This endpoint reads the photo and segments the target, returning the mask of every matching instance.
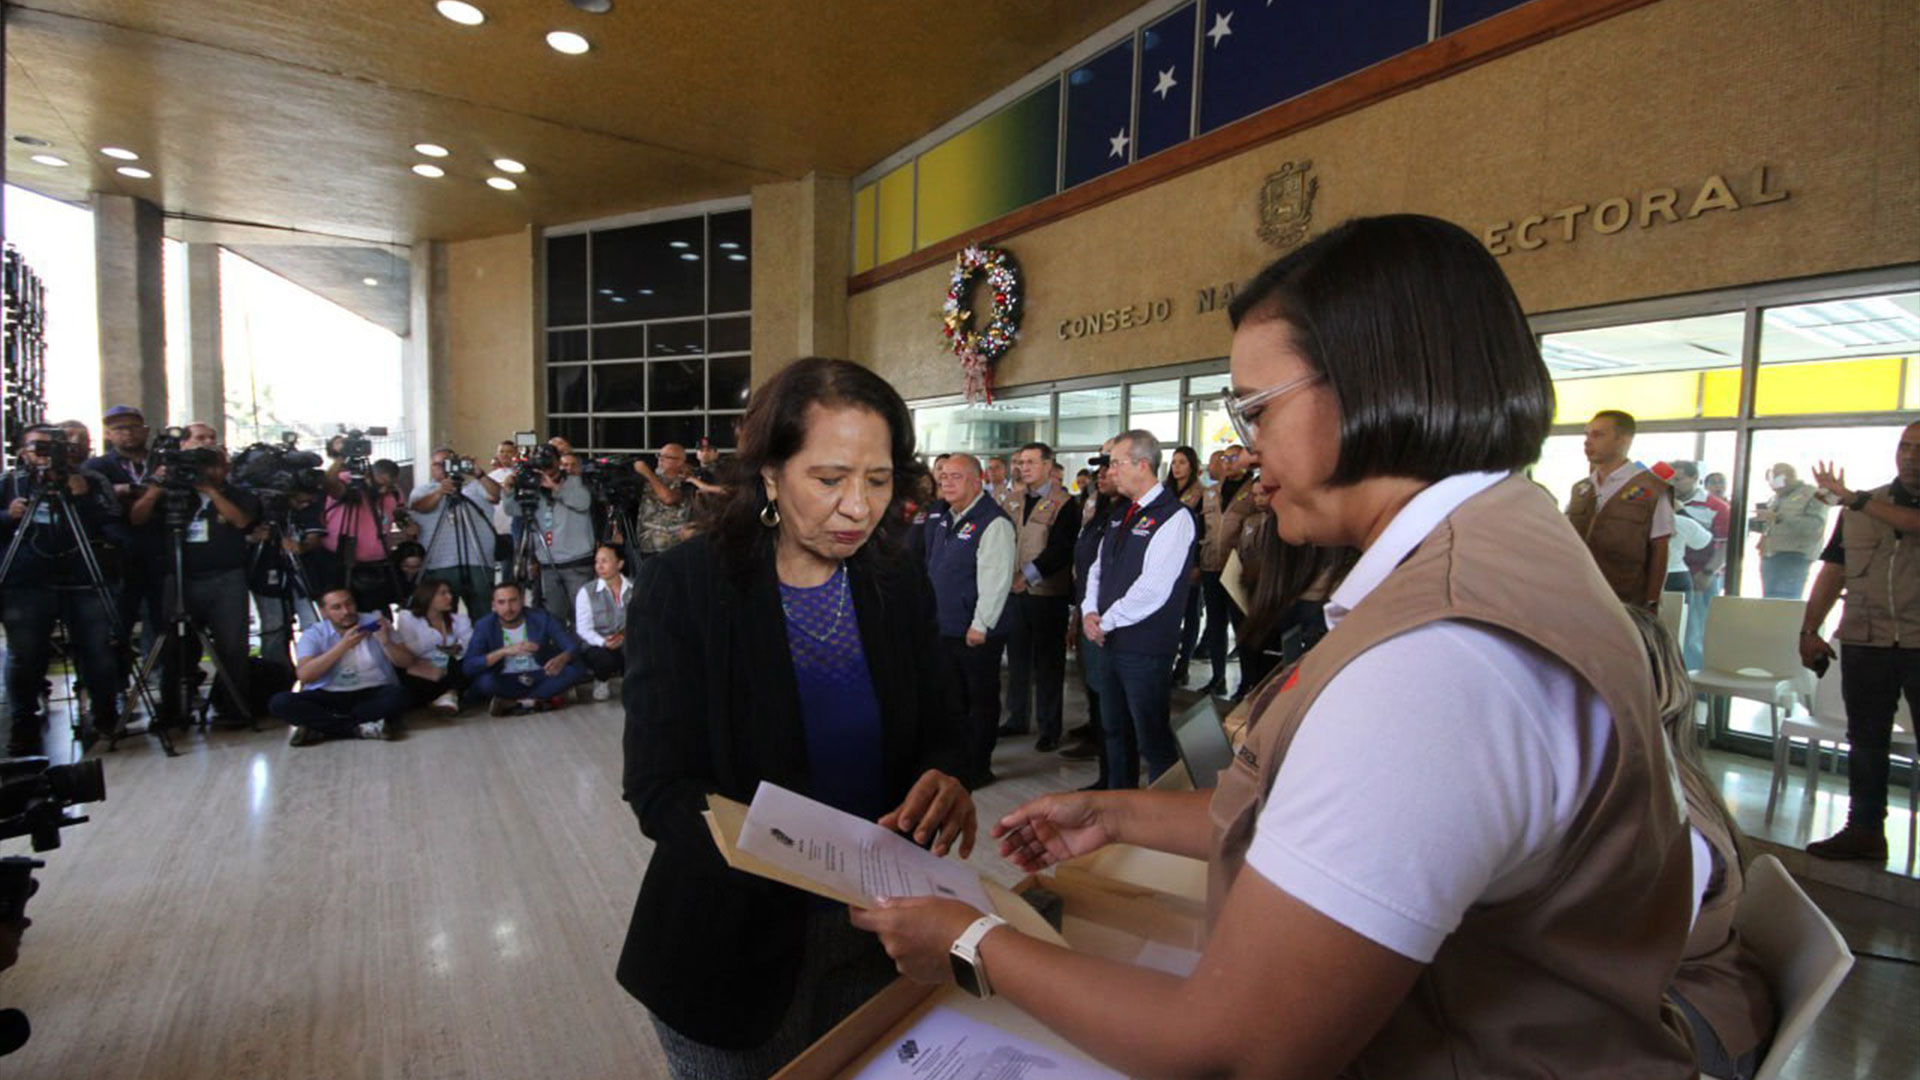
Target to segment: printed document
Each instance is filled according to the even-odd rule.
[[[932,1008],[901,1036],[889,1043],[867,1067],[857,1074],[856,1080],[1122,1080],[1121,1075],[1087,1060],[1046,1048],[944,1007]]]
[[[984,913],[996,910],[977,874],[962,860],[937,857],[896,832],[765,781],[759,784],[737,841],[737,848],[779,868],[818,883],[843,896],[861,898],[866,906],[876,906],[879,899],[936,895],[961,901]]]

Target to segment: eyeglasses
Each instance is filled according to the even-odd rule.
[[[1250,446],[1256,441],[1258,417],[1267,405],[1296,390],[1303,388],[1324,378],[1323,373],[1314,373],[1241,397],[1235,397],[1230,390],[1222,391],[1224,407],[1239,439],[1245,444]]]

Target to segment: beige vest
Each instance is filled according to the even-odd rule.
[[[1201,569],[1207,572],[1218,572],[1223,570],[1230,555],[1239,544],[1241,530],[1247,517],[1265,508],[1259,500],[1258,474],[1250,474],[1241,485],[1230,502],[1221,502],[1218,486],[1209,491],[1202,511],[1208,515],[1206,521],[1207,533],[1199,558]]]
[[[1673,988],[1701,1013],[1717,1034],[1730,1056],[1737,1057],[1759,1046],[1774,1030],[1775,1018],[1771,994],[1757,960],[1734,928],[1735,913],[1744,891],[1744,872],[1735,840],[1719,816],[1705,809],[1720,797],[1688,770],[1680,773],[1685,793],[1689,823],[1704,835],[1716,861],[1716,873],[1689,934]]]
[[[1059,516],[1074,501],[1061,485],[1055,484],[1046,496],[1037,501],[1030,516],[1025,517],[1025,491],[1011,492],[1001,500],[1001,506],[1016,527],[1015,577],[1023,580],[1020,569],[1038,557],[1045,549],[1049,533]],[[1027,590],[1031,595],[1066,597],[1072,593],[1072,566],[1070,561],[1067,566],[1046,577],[1037,585],[1030,586]]]
[[[1687,935],[1690,850],[1665,745],[1654,710],[1650,668],[1633,629],[1550,499],[1524,478],[1510,477],[1461,505],[1296,667],[1273,677],[1256,692],[1246,739],[1215,789],[1209,909],[1216,916],[1243,862],[1257,818],[1294,735],[1315,699],[1346,664],[1373,646],[1412,628],[1442,619],[1468,619],[1507,630],[1556,655],[1601,692],[1614,717],[1610,757],[1543,884],[1523,895],[1470,909],[1346,1075],[1418,1078],[1548,1075],[1563,1077],[1690,1077],[1695,1074],[1685,1021],[1663,1001]],[[1365,762],[1356,762],[1355,783],[1364,783]]]
[[[1566,513],[1576,532],[1585,540],[1594,560],[1617,599],[1629,604],[1644,605],[1666,575],[1665,562],[1657,563],[1652,557],[1650,533],[1656,508],[1667,495],[1668,485],[1643,468],[1635,472],[1603,506],[1597,506],[1597,490],[1590,477],[1575,485]]]
[[[1845,510],[1841,518],[1845,568],[1845,603],[1837,635],[1842,643],[1858,645],[1920,647],[1920,549],[1920,536],[1897,537],[1894,528],[1862,512]],[[1873,499],[1891,501],[1890,485],[1873,490]]]

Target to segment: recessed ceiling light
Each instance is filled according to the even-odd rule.
[[[489,177],[486,182],[491,187],[497,190],[506,191],[511,191],[517,189],[518,185],[513,181],[503,177]]]
[[[605,13],[611,10],[613,6],[613,0],[570,0],[573,6],[582,11],[597,14]]]
[[[131,166],[123,166],[116,170],[119,174],[136,179],[147,179],[151,178],[153,174],[148,170]]]
[[[744,254],[736,252],[728,255],[728,259],[731,261],[747,261],[748,256]]]
[[[36,154],[31,156],[30,160],[39,164],[58,168],[67,167],[70,163],[66,160],[57,156],[48,154]]]
[[[717,246],[722,250],[737,250],[740,246],[738,242],[732,241],[720,241]]]
[[[443,158],[448,157],[450,152],[444,147],[437,144],[423,142],[413,146],[414,150],[421,155],[436,158]]]
[[[611,301],[615,303],[623,303],[627,302],[625,297],[619,296],[615,296],[611,297]]]
[[[506,158],[494,159],[493,166],[503,172],[517,174],[526,173],[526,166],[515,160]]]
[[[435,165],[423,163],[412,166],[412,171],[418,175],[428,178],[440,178],[445,176],[445,170]]]
[[[579,55],[588,52],[591,46],[587,39],[576,33],[568,31],[553,31],[546,36],[546,40],[550,47],[559,52],[569,55]]]
[[[638,294],[644,296],[650,296],[654,295],[654,290],[651,288],[643,288],[638,290]]]
[[[45,148],[54,145],[48,140],[25,134],[13,135],[14,141],[23,145],[38,148]]]
[[[680,257],[682,260],[689,261],[699,261],[700,257],[698,253],[688,252],[683,252]]]
[[[362,280],[363,285],[370,287],[377,287],[380,283],[379,279],[372,277],[364,277]]]
[[[101,148],[101,154],[118,160],[129,161],[139,161],[139,154],[122,148],[109,146]]]
[[[474,26],[482,24],[487,16],[479,8],[462,0],[437,0],[435,7],[438,13],[450,20],[465,26]]]
[[[689,242],[682,240],[674,240],[669,243],[669,247],[679,250],[683,250],[690,247]]]

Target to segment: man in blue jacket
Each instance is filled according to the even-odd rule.
[[[493,587],[490,612],[475,623],[462,665],[477,692],[491,697],[490,714],[526,713],[561,707],[567,690],[590,677],[588,670],[577,657],[583,650],[571,632],[547,611],[527,607],[521,585],[510,581]]]

